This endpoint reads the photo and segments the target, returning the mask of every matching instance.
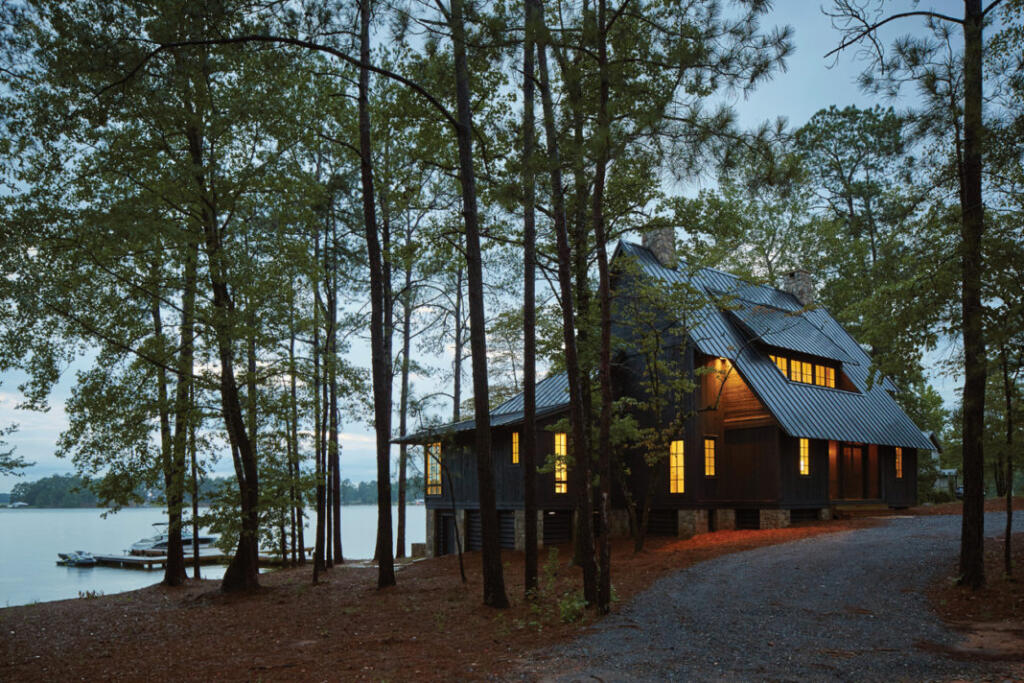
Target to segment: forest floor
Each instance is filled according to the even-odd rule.
[[[0,609],[0,680],[51,680],[63,678],[118,680],[388,680],[482,679],[509,675],[530,652],[578,637],[596,623],[597,617],[586,611],[579,619],[579,570],[568,565],[570,548],[563,546],[541,557],[541,598],[534,602],[523,601],[523,554],[503,551],[506,585],[512,608],[503,611],[482,607],[479,552],[464,556],[468,584],[461,584],[456,555],[405,563],[398,569],[397,586],[377,591],[375,567],[352,562],[329,570],[319,585],[312,585],[309,566],[261,574],[262,589],[253,594],[223,595],[216,581],[192,581],[180,588],[151,587],[137,591]],[[634,554],[631,542],[623,538],[613,544],[614,612],[663,575],[718,556],[830,533],[874,526],[877,519],[858,518],[804,524],[780,530],[722,531],[686,539],[650,538],[644,551]],[[1017,608],[1021,606],[1020,584],[1014,584]]]

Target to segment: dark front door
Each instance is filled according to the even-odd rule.
[[[846,499],[866,499],[863,454],[861,446],[843,445],[842,450],[840,477],[842,484],[842,497]]]

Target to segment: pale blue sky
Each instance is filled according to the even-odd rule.
[[[841,55],[838,60],[825,60],[824,55],[838,44],[838,34],[820,10],[820,3],[801,0],[779,0],[765,26],[788,24],[794,27],[795,52],[788,61],[788,71],[779,74],[747,98],[734,98],[733,102],[742,124],[752,127],[767,119],[785,117],[794,127],[802,124],[816,111],[832,104],[870,106],[878,101],[862,93],[856,85],[856,77],[862,66],[852,53]],[[21,378],[12,374],[4,375],[0,387],[0,425],[19,423],[21,430],[8,439],[20,455],[38,464],[26,471],[27,480],[72,470],[71,464],[53,457],[54,444],[65,423],[63,404],[74,378],[73,368],[68,371],[53,397],[51,412],[43,414],[13,410],[19,399],[15,388]],[[342,476],[357,481],[376,478],[373,436],[364,424],[348,423],[343,426]],[[934,376],[933,380],[950,406],[958,387],[954,378]],[[920,3],[919,9],[931,8],[950,13],[962,12],[962,1],[947,0],[943,2]],[[887,33],[889,37],[905,32],[919,32],[924,24],[918,18],[904,20]],[[368,367],[368,354],[364,347],[353,350],[353,359]],[[19,479],[0,476],[0,492],[9,490]],[[933,363],[950,355],[950,349],[946,348],[929,355]],[[231,473],[230,463],[225,460],[218,469],[224,474]],[[891,102],[897,108],[907,106],[908,100]],[[910,2],[894,2],[893,8],[902,8]],[[912,98],[913,92],[903,94]]]

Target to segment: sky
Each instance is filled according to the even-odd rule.
[[[787,61],[787,69],[746,97],[730,98],[742,126],[754,127],[763,121],[784,117],[794,127],[802,125],[818,110],[833,104],[839,107],[854,104],[864,107],[878,103],[891,104],[898,109],[912,104],[910,99],[882,102],[860,91],[855,80],[864,66],[852,51],[826,60],[824,55],[838,45],[840,36],[820,10],[820,3],[806,0],[777,0],[771,15],[763,22],[763,26],[789,25],[794,28],[795,51]],[[67,423],[63,407],[74,381],[74,372],[85,367],[81,365],[68,368],[50,400],[50,412],[40,413],[14,410],[20,399],[16,386],[25,378],[15,373],[0,374],[0,426],[19,423],[19,430],[5,440],[14,447],[17,454],[37,464],[25,471],[25,477],[0,476],[0,492],[8,492],[18,481],[31,481],[53,474],[69,472],[73,469],[70,462],[56,458],[53,454],[58,436]],[[376,479],[374,437],[367,425],[349,421],[342,426],[342,477],[358,482]],[[933,373],[931,379],[951,408],[960,379]],[[923,26],[919,18],[909,18],[882,36],[888,39],[903,32],[919,32]],[[953,13],[963,8],[958,0],[940,2],[921,2],[917,8]],[[364,347],[353,349],[352,360],[365,367],[369,366],[369,353]],[[952,353],[951,347],[944,347],[926,356],[932,366]],[[216,474],[227,475],[232,472],[228,455],[221,461]],[[903,9],[904,2],[894,2],[892,7]],[[913,92],[901,96],[913,98]]]

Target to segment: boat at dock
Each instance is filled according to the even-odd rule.
[[[154,536],[142,539],[133,544],[127,552],[131,555],[166,555],[168,546],[169,536],[166,522],[158,522],[152,526],[163,529]],[[219,538],[217,534],[199,534],[199,551],[203,551],[214,547]],[[187,554],[193,546],[193,537],[191,528],[182,527],[182,542]]]
[[[57,564],[62,566],[89,567],[95,566],[97,562],[94,556],[88,552],[80,550],[76,550],[68,553],[58,553],[58,557]]]

